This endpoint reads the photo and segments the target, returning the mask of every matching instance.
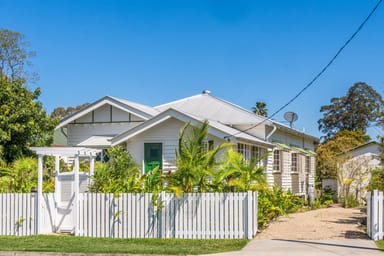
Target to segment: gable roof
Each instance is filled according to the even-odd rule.
[[[375,141],[371,141],[369,142],[364,144],[353,148],[347,151],[350,152],[355,152],[366,149],[371,149],[371,152],[369,153],[378,154],[380,153],[380,151],[379,149],[380,145],[381,144]]]
[[[58,129],[65,126],[70,123],[79,118],[106,104],[109,104],[117,108],[129,113],[133,113],[143,119],[146,120],[159,113],[159,111],[151,107],[137,103],[109,96],[106,96],[92,103],[86,107],[62,119],[59,124],[55,129]]]
[[[171,118],[174,118],[183,122],[189,122],[193,125],[204,122],[206,120],[196,116],[176,110],[172,108],[167,109],[156,116],[137,126],[127,131],[116,136],[112,140],[112,146],[116,145],[133,137],[163,122]],[[232,134],[236,134],[235,138],[247,141],[268,147],[274,147],[274,145],[258,138],[249,134],[245,133],[221,123],[217,121],[212,120],[208,120],[209,126],[209,133],[223,139],[227,136]]]
[[[206,119],[230,125],[246,125],[251,127],[261,123],[268,125],[276,125],[278,129],[283,130],[292,134],[298,134],[301,136],[305,136],[317,142],[320,140],[316,137],[312,136],[303,132],[287,126],[274,120],[261,116],[230,102],[218,98],[211,95],[209,91],[203,91],[203,93],[158,106],[154,107],[156,110],[163,111],[170,107],[178,110],[181,112],[191,114]]]
[[[259,116],[239,106],[213,96],[209,92],[205,91],[201,94],[200,94],[175,101],[155,107],[158,111],[163,111],[169,108],[171,108],[206,119],[221,122],[221,123],[234,125],[239,124],[256,124],[261,122],[270,123],[272,122],[269,120],[265,121],[266,117]]]

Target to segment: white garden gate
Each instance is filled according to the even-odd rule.
[[[89,180],[89,176],[92,176],[94,172],[94,163],[97,155],[102,150],[79,147],[33,147],[31,148],[38,156],[38,179],[37,198],[36,221],[36,228],[38,234],[42,233],[43,222],[42,213],[45,207],[51,208],[53,221],[52,226],[52,232],[68,232],[77,234],[78,219],[79,193],[85,191],[88,185]],[[44,203],[42,191],[43,156],[55,156],[55,191],[54,195],[55,202],[54,206]],[[73,168],[72,172],[66,173],[60,173],[60,158],[63,157],[73,159]],[[90,169],[89,173],[80,173],[79,168],[80,158],[88,158],[90,165]]]
[[[75,187],[76,185],[75,180],[75,176],[74,172],[66,172],[60,173],[56,176],[57,181],[55,191],[56,207],[55,232],[64,233],[74,233],[75,229],[75,210],[74,212],[75,204]],[[79,172],[79,193],[86,192],[89,182],[90,178],[88,173],[84,173]]]

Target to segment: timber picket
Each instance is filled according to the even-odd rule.
[[[76,208],[78,219],[74,224],[73,230],[79,236],[127,238],[183,238],[196,239],[251,238],[257,234],[257,192],[237,193],[184,193],[182,197],[178,199],[174,194],[162,192],[159,196],[162,206],[155,207],[152,203],[152,194],[148,193],[111,194],[91,193],[80,193],[78,199],[79,204]],[[37,194],[0,194],[0,235],[16,235],[21,236],[37,234]],[[60,220],[54,194],[43,194],[43,199],[41,203],[42,223],[41,234],[56,232],[60,224]]]
[[[384,199],[383,192],[381,191],[375,190],[367,193],[367,232],[369,237],[374,240],[383,240],[384,238],[384,207],[383,209]]]

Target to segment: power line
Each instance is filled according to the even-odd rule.
[[[240,131],[231,135],[225,137],[228,138],[234,136],[243,132],[245,132],[262,124],[268,120],[272,118],[297,99],[301,94],[314,84],[314,82],[318,80],[333,63],[338,57],[341,53],[350,43],[356,36],[365,25],[378,8],[383,1],[384,0],[379,0],[369,14],[365,19],[359,26],[355,31],[349,38],[339,49],[336,53],[331,59],[315,77],[302,89],[292,98],[286,103],[283,105],[271,115],[267,118],[266,118],[262,121],[246,129]]]

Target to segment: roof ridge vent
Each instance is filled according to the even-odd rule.
[[[202,94],[205,94],[210,95],[211,93],[211,91],[209,90],[204,90],[203,89]]]

